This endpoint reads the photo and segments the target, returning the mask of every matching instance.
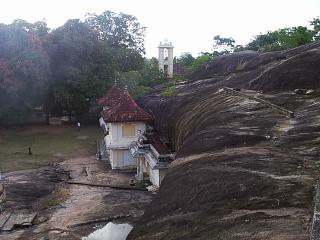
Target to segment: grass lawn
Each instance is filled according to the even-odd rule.
[[[34,168],[46,165],[51,162],[55,162],[62,161],[66,159],[84,156],[90,156],[96,154],[96,140],[102,139],[102,130],[97,126],[82,126],[80,132],[77,131],[76,126],[56,125],[41,125],[37,126],[6,128],[0,128],[0,171],[2,172]],[[32,155],[28,155],[28,150],[29,146],[31,147]]]

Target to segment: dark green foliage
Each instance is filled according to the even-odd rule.
[[[48,49],[51,59],[52,77],[50,89],[52,93],[47,95],[49,99],[45,102],[52,104],[46,107],[47,113],[58,112],[66,112],[70,115],[73,114],[78,115],[88,111],[90,106],[90,100],[94,99],[102,94],[102,90],[105,84],[105,79],[111,81],[114,71],[112,71],[112,61],[108,55],[111,56],[107,49],[105,49],[103,43],[99,40],[96,32],[87,25],[77,20],[69,20],[65,25],[53,31],[48,40]]]
[[[84,23],[78,19],[68,20],[64,25],[51,31],[43,20],[33,23],[18,19],[8,25],[0,24],[0,93],[2,93],[0,100],[0,123],[13,121],[26,117],[36,107],[42,106],[46,114],[61,114],[65,113],[71,116],[79,117],[89,113],[97,98],[101,97],[121,74],[130,76],[130,72],[141,71],[139,78],[134,78],[132,83],[128,84],[140,95],[147,91],[150,84],[146,79],[156,79],[153,75],[152,71],[144,67],[144,28],[140,25],[135,17],[122,13],[118,14],[107,11],[99,15],[90,14]]]
[[[206,54],[202,54],[196,58],[191,65],[190,68],[189,68],[191,72],[193,72],[197,70],[207,63],[211,61],[213,59],[212,55]]]
[[[320,18],[318,17],[316,18],[314,18],[310,23],[313,28],[314,41],[315,40],[320,40]]]
[[[256,35],[254,40],[247,44],[246,49],[252,50],[273,51],[283,50],[292,48],[300,46],[305,44],[310,43],[316,38],[314,31],[302,26],[297,26],[299,27],[285,28],[281,29],[271,32],[270,31],[265,34]]]
[[[7,123],[14,119],[18,122],[23,122],[23,119],[29,116],[32,108],[42,104],[44,93],[51,75],[49,56],[43,47],[41,37],[38,31],[38,24],[30,24],[23,20],[15,20],[12,24],[6,25],[0,25],[0,90],[1,94],[0,103],[0,123],[6,122]]]
[[[270,32],[265,33],[267,34],[262,34],[255,36],[255,40],[252,41],[248,43],[246,48],[251,50],[255,50],[256,51],[264,47],[265,46],[271,46],[276,40],[272,33]]]
[[[229,52],[234,49],[235,40],[232,38],[228,38],[222,37],[219,35],[215,35],[213,39],[214,41],[213,48],[216,50],[220,50],[220,52]]]
[[[183,80],[184,77],[188,77],[188,75],[197,70],[207,63],[209,62],[215,57],[221,54],[216,51],[212,53],[205,52],[204,54],[203,52],[196,58],[195,58],[189,53],[183,53],[180,57],[175,59],[175,62],[178,64],[182,64],[186,70],[185,75],[181,76]]]
[[[231,52],[235,49],[240,50],[241,46],[237,45],[236,47],[234,46],[235,40],[232,38],[228,38],[222,37],[219,35],[217,35],[213,37],[214,43],[213,47],[214,51],[211,53],[206,52],[202,52],[197,58],[195,58],[189,53],[183,53],[179,58],[175,58],[175,63],[181,64],[185,67],[186,71],[186,74],[182,77],[188,77],[188,75],[195,71],[199,69],[207,63],[214,59],[215,57],[226,54]]]
[[[144,28],[141,28],[135,17],[124,14],[118,14],[108,11],[98,15],[90,14],[84,23],[79,20],[70,20],[63,26],[53,31],[49,39],[49,47],[52,60],[53,77],[52,84],[53,94],[49,95],[52,99],[49,103],[55,102],[52,106],[45,108],[50,112],[66,112],[70,115],[75,115],[77,118],[88,111],[97,98],[103,95],[106,91],[113,83],[115,79],[119,78],[120,73],[128,73],[142,69],[143,64],[143,58],[141,54],[144,52],[143,43],[143,34]],[[134,89],[138,86],[140,79],[134,78],[132,83],[126,83]]]
[[[180,57],[175,59],[175,63],[177,63],[181,64],[185,66],[190,66],[193,62],[195,59],[192,55],[191,53],[185,52],[186,53],[182,53]]]
[[[145,54],[144,41],[144,37],[145,27],[141,27],[140,24],[135,17],[127,14],[122,13],[118,14],[111,11],[106,11],[99,15],[93,14],[89,14],[85,22],[95,30],[98,32],[100,39],[106,41],[111,47],[118,48],[130,49],[135,51],[141,54]]]
[[[171,86],[173,87],[168,87],[165,91],[160,94],[160,96],[165,97],[171,96],[176,93],[176,89],[175,86]]]
[[[138,71],[119,72],[116,74],[117,84],[123,88],[127,88],[127,89],[134,98],[138,98],[142,96],[151,91],[154,86],[164,83],[168,81],[165,77],[163,73],[158,69],[158,64],[156,59],[153,58],[149,60],[145,58],[142,68]]]
[[[135,70],[139,70],[142,68],[144,59],[143,58],[140,54],[140,53],[133,49],[129,49],[122,48],[118,49],[114,49],[112,50],[113,62],[114,69],[117,71],[124,72]]]

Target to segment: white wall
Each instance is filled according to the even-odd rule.
[[[160,185],[162,181],[166,174],[168,170],[169,169],[159,169],[159,173],[160,177],[159,175],[160,180],[159,178],[160,182],[159,181]]]
[[[152,170],[151,166],[149,165],[148,161],[146,161],[144,157],[142,158],[142,157],[137,159],[137,174],[138,180],[142,180],[143,172],[146,172],[149,176],[149,178],[152,184],[159,187],[168,170],[169,169],[156,169]]]
[[[158,187],[160,186],[159,171],[158,169],[152,170],[150,167],[149,169],[149,176],[150,180],[153,184],[154,185],[158,186]]]
[[[127,167],[131,168],[136,166],[136,160],[132,156],[129,150],[129,147],[132,142],[138,140],[140,134],[139,129],[142,135],[146,130],[146,126],[145,122],[119,122],[117,123],[107,123],[109,128],[109,135],[105,135],[104,139],[107,149],[110,149],[110,155],[109,153],[110,162],[112,169],[126,168]],[[126,124],[133,124],[135,127],[135,136],[123,137],[122,130],[122,126]]]
[[[158,169],[152,170],[150,167],[149,169],[149,173],[150,181],[155,185],[159,187],[160,187],[160,185],[163,179],[164,178],[167,171],[167,169]]]
[[[112,169],[116,169],[131,168],[135,168],[136,166],[136,161],[132,156],[129,150],[111,150],[110,153],[110,162]]]
[[[146,124],[143,122],[125,122],[123,123],[109,123],[110,137],[109,142],[106,143],[109,145],[121,145],[125,146],[125,145],[129,146],[132,142],[138,140],[139,134],[139,130],[141,130],[141,134],[143,134],[145,132],[146,128]],[[129,137],[123,137],[122,134],[122,126],[125,124],[134,124],[135,126],[135,136]]]
[[[147,173],[147,169],[145,165],[145,158],[143,157],[139,157],[135,158],[137,159],[137,178],[139,181],[143,180],[143,176],[146,171]]]

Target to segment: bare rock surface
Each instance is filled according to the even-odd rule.
[[[151,194],[143,191],[123,190],[82,185],[67,184],[65,180],[72,180],[80,182],[99,184],[112,184],[116,185],[129,186],[129,181],[135,176],[131,173],[127,173],[116,171],[112,171],[106,162],[98,161],[93,157],[86,157],[67,160],[56,166],[24,171],[13,172],[5,175],[5,180],[8,199],[5,208],[7,211],[0,213],[0,219],[9,217],[8,212],[15,215],[22,211],[26,212],[24,216],[34,216],[29,225],[24,225],[22,231],[12,225],[11,231],[7,232],[3,230],[0,234],[0,239],[28,239],[32,240],[45,239],[81,239],[81,237],[87,235],[97,227],[101,227],[109,221],[127,222],[134,223],[143,214],[145,206],[151,201]],[[15,218],[8,219],[7,226],[10,222],[14,223]],[[36,218],[33,214],[37,214]]]
[[[64,170],[57,166],[49,166],[38,169],[24,170],[6,173],[3,175],[4,183],[6,190],[6,200],[4,206],[5,209],[18,210],[32,209],[37,204],[39,199],[46,196],[52,192],[55,188],[55,183],[57,183],[68,179],[68,174]]]
[[[315,163],[319,160],[320,126],[320,98],[319,94],[320,80],[320,42],[287,51],[272,53],[241,53],[224,56],[214,61],[194,75],[192,79],[176,86],[178,91],[170,97],[160,97],[156,92],[140,100],[142,107],[155,115],[157,129],[170,141],[177,152],[177,158],[173,163],[161,186],[160,191],[129,235],[128,239],[236,239],[309,240],[313,209],[314,189],[318,173]],[[243,92],[260,98],[294,112],[294,118],[289,118],[270,107],[262,103],[237,96],[218,92],[220,88],[225,86],[239,88]],[[296,94],[292,91],[296,88],[307,89],[311,88],[316,91],[310,95]]]

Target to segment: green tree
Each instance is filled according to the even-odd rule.
[[[13,122],[20,115],[23,120],[31,109],[42,104],[44,93],[51,75],[50,66],[50,59],[43,47],[41,38],[34,29],[35,29],[34,24],[19,19],[8,25],[2,24],[0,26],[0,39],[1,43],[0,48],[0,91],[3,97],[0,100],[0,120],[6,119],[9,122]],[[20,114],[16,114],[18,110]]]
[[[113,59],[113,67],[119,72],[135,71],[141,69],[143,63],[143,59],[142,55],[145,54],[144,41],[145,27],[142,27],[138,21],[134,16],[122,13],[115,13],[111,11],[106,11],[99,15],[93,14],[88,14],[85,23],[98,33],[98,38],[103,41],[105,45],[109,48],[112,53]]]
[[[313,28],[313,32],[314,40],[320,40],[320,18],[318,17],[316,18],[314,18],[310,23]]]
[[[235,41],[233,38],[228,38],[222,37],[219,35],[215,35],[213,39],[214,40],[213,49],[217,50],[222,54],[228,53],[232,51],[234,47]]]
[[[38,36],[43,37],[44,37],[49,33],[50,29],[49,27],[48,29],[47,23],[44,21],[38,21],[33,24],[32,31],[34,31]]]
[[[141,90],[143,77],[139,71],[143,68],[144,62],[143,58],[136,48],[133,43],[122,38],[128,37],[132,33],[120,33],[124,23],[129,24],[128,21],[135,21],[135,18],[128,15],[118,14],[107,12],[98,16],[92,16],[84,22],[77,19],[67,21],[63,26],[51,32],[47,45],[51,58],[51,64],[53,72],[49,97],[51,101],[47,99],[46,112],[67,112],[69,116],[74,115],[79,116],[88,112],[91,102],[97,98],[104,94],[104,90],[110,87],[113,83],[115,79],[124,85],[128,85],[130,89]],[[112,23],[104,22],[112,19]]]
[[[17,29],[22,29],[27,32],[34,33],[41,37],[46,35],[49,31],[50,30],[44,20],[40,21],[37,21],[33,23],[30,23],[22,19],[16,19],[9,25],[12,27],[19,28]]]
[[[134,16],[122,13],[118,14],[111,11],[106,11],[99,15],[89,13],[85,21],[86,23],[99,33],[99,39],[107,41],[110,46],[116,48],[121,48],[130,49],[134,50],[140,54],[145,54],[144,42],[145,30],[146,28],[141,26],[137,19]]]
[[[182,65],[186,66],[186,67],[191,65],[195,59],[192,55],[192,54],[188,52],[185,52],[181,54],[179,58],[176,59],[176,63],[182,64]]]
[[[143,58],[138,52],[132,49],[127,49],[123,48],[117,49],[119,48],[112,48],[111,50],[113,58],[113,66],[116,71],[124,72],[131,71],[136,71],[141,69],[142,68],[144,59]]]
[[[208,54],[202,54],[196,58],[191,65],[189,69],[191,73],[192,72],[193,72],[199,69],[207,63],[211,61],[213,59],[212,55]]]
[[[153,87],[156,85],[163,84],[161,83],[167,82],[167,80],[163,72],[159,70],[158,64],[158,60],[156,58],[153,58],[149,59],[145,59],[144,62],[142,69],[140,71],[143,77],[141,84],[142,85],[149,87]]]
[[[26,103],[33,102],[40,94],[45,87],[50,75],[49,57],[42,47],[41,40],[34,32],[30,30],[32,28],[32,24],[22,20],[15,20],[12,24],[0,26],[0,38],[1,42],[0,51],[0,57],[2,68],[0,83],[0,87],[9,94],[15,94],[23,97]]]
[[[102,94],[102,89],[110,85],[115,71],[113,68],[112,55],[111,51],[98,39],[98,35],[91,27],[77,19],[67,21],[63,26],[54,30],[50,35],[47,45],[51,60],[52,78],[49,93],[47,95],[49,99],[46,100],[46,108],[47,113],[54,111],[61,112],[67,112],[70,117],[72,113],[79,115],[88,111],[88,103]]]
[[[137,98],[146,93],[150,90],[150,88],[141,84],[141,83],[143,80],[143,75],[138,71],[131,71],[127,72],[119,73],[116,75],[117,82],[123,89],[127,89],[134,98]]]
[[[312,42],[314,38],[314,32],[306,27],[300,26],[296,27],[279,29],[275,31],[271,32],[270,31],[265,34],[260,34],[254,37],[256,38],[247,44],[246,49],[254,50],[271,51],[275,51],[288,49],[296,47]]]
[[[51,74],[49,61],[49,57],[44,50],[29,49],[22,52],[18,55],[12,58],[11,59],[13,68],[15,73],[15,77],[20,80],[17,91],[19,98],[23,99],[27,103],[32,107],[42,105],[45,90],[47,89],[47,85]]]
[[[151,91],[154,86],[167,82],[167,80],[162,72],[158,70],[157,58],[152,58],[150,59],[144,59],[144,63],[142,68],[138,71],[118,72],[115,78],[118,84],[123,88],[127,88],[131,95],[135,98],[137,98]]]
[[[255,35],[255,39],[247,44],[246,49],[258,51],[260,49],[268,47],[267,48],[269,49],[273,47],[271,47],[276,41],[276,39],[273,33],[269,31],[265,34],[260,34],[256,36]]]

